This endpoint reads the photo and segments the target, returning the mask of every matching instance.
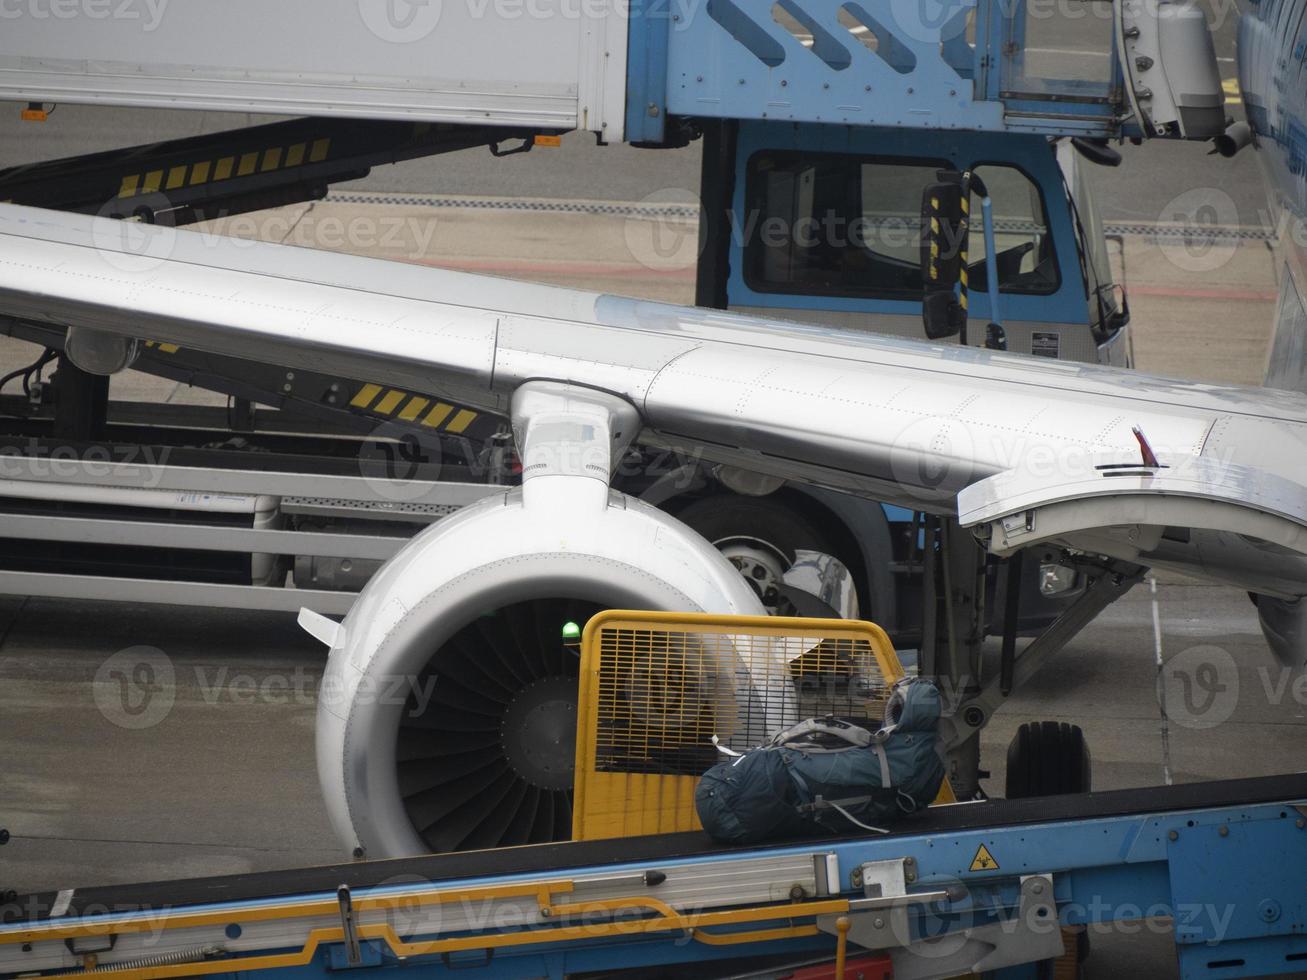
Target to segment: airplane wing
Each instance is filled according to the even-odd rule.
[[[643,442],[671,446],[751,470],[815,483],[937,513],[956,513],[1000,554],[1045,542],[1185,572],[1289,602],[1307,594],[1307,397],[1290,392],[1192,383],[1107,368],[924,343],[457,273],[371,259],[13,206],[0,206],[0,315],[143,338],[451,396],[480,409],[507,415],[513,391],[528,380],[566,381],[620,395],[639,410]],[[1157,459],[1149,463],[1141,437]]]

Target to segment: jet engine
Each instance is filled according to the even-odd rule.
[[[560,385],[533,383],[518,390],[513,412],[524,476],[523,486],[465,508],[419,534],[372,578],[341,625],[304,612],[302,623],[331,646],[317,713],[318,772],[333,826],[349,848],[373,858],[550,841],[570,837],[579,649],[565,637],[601,608],[628,608],[764,615],[762,603],[733,565],[705,539],[662,511],[609,488],[611,462],[634,434],[639,420],[626,402]]]

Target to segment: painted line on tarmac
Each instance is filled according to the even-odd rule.
[[[658,204],[654,203],[547,199],[483,198],[442,197],[393,193],[332,192],[324,199],[329,203],[342,203],[428,207],[442,209],[461,209],[593,214],[626,217],[675,218],[698,219],[699,207],[688,204]]]
[[[1169,721],[1165,693],[1166,689],[1163,676],[1164,664],[1160,608],[1156,578],[1151,573],[1148,577],[1151,595],[1151,606],[1155,651],[1156,685],[1160,716],[1160,729],[1163,770],[1165,785],[1172,785],[1171,756]]]
[[[325,202],[450,209],[497,210],[516,212],[569,213],[641,218],[680,218],[697,221],[700,209],[694,204],[668,203],[490,197],[448,197],[402,193],[341,191],[328,193]],[[1197,244],[1219,241],[1273,241],[1276,236],[1274,230],[1259,226],[1197,226],[1141,222],[1104,224],[1106,235],[1155,238],[1160,241],[1175,241]],[[999,218],[1000,228],[1005,223]]]
[[[1172,298],[1183,298],[1274,303],[1278,298],[1277,291],[1251,290],[1232,288],[1203,288],[1151,285],[1143,285],[1133,283],[1128,285],[1127,292],[1129,296],[1154,296]]]
[[[539,261],[463,260],[433,258],[413,260],[417,264],[454,271],[509,276],[513,275],[548,274],[566,277],[605,277],[629,279],[674,280],[692,280],[695,276],[695,267],[659,269],[637,264],[604,263],[600,262]]]

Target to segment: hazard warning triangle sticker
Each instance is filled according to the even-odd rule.
[[[985,845],[981,844],[978,848],[969,869],[971,872],[998,870],[1000,866]]]

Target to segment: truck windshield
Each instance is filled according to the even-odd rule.
[[[921,221],[920,203],[923,190],[949,162],[832,154],[814,156],[775,151],[756,154],[750,161],[745,192],[750,205],[740,227],[745,237],[745,277],[750,287],[761,292],[919,300],[923,287],[920,266]],[[991,190],[996,225],[1000,290],[1005,293],[1052,293],[1059,285],[1056,262],[1040,190],[1016,167],[987,164],[976,169]],[[987,272],[982,234],[971,235],[969,258],[972,280],[982,289]],[[979,200],[972,204],[978,220]]]

